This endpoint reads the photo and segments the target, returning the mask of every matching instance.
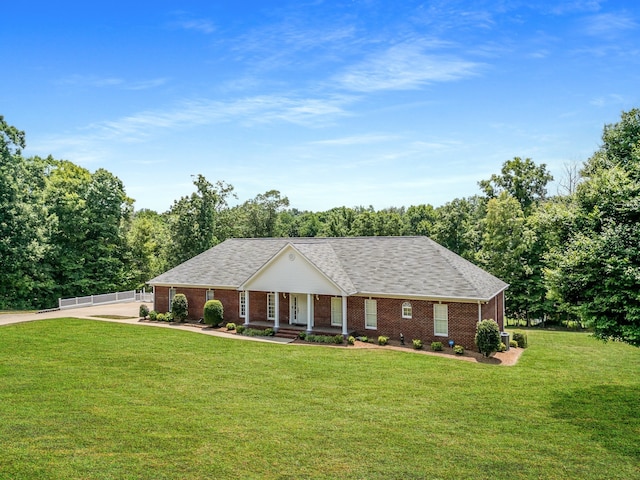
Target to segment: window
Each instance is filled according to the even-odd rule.
[[[239,292],[239,314],[240,318],[245,318],[246,316],[246,292],[242,291],[243,292]]]
[[[365,329],[377,329],[377,301],[372,299],[365,299]]]
[[[342,298],[338,297],[331,297],[331,326],[342,326]]]
[[[209,289],[209,290],[206,291],[206,294],[205,301],[213,300],[214,298],[214,290]]]
[[[171,287],[169,289],[169,306],[168,308],[170,313],[172,310],[172,306],[174,297],[176,293],[175,288]]]
[[[434,334],[437,336],[448,336],[448,306],[444,304],[434,304]]]
[[[276,299],[275,297],[275,293],[268,293],[267,296],[267,316],[268,320],[275,320],[276,312],[276,307],[275,303]]]
[[[408,319],[412,318],[412,306],[410,302],[404,302],[402,305],[402,318]]]

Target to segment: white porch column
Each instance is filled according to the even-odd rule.
[[[312,316],[313,306],[312,301],[313,303],[313,295],[308,293],[307,296],[307,332],[311,332],[313,328]]]
[[[245,291],[245,323],[243,324],[248,325],[250,322],[250,304],[249,300],[250,294],[249,296],[249,291]]]
[[[347,318],[347,296],[343,295],[342,298],[342,335],[346,337],[348,335]]]
[[[482,302],[478,301],[478,322],[479,324],[482,320],[482,310],[481,303]]]
[[[275,308],[274,327],[274,331],[277,332],[279,328],[279,292],[274,292],[275,298]]]

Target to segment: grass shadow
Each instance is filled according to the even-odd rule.
[[[574,390],[560,394],[551,406],[551,412],[554,417],[578,427],[589,434],[593,440],[612,452],[640,459],[640,392],[640,386],[600,385],[596,387]]]

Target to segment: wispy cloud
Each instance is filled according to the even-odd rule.
[[[425,53],[424,48],[418,45],[400,44],[372,56],[335,77],[335,81],[344,89],[359,92],[371,92],[383,90],[405,90],[416,89],[426,84],[456,80],[465,77],[476,75],[481,65],[477,63],[450,56]]]
[[[341,146],[362,145],[385,142],[397,140],[399,137],[396,135],[366,134],[364,135],[359,135],[339,138],[315,141],[310,143],[311,145],[330,146],[336,146],[343,147]]]
[[[589,35],[609,39],[617,37],[626,31],[637,28],[638,24],[631,16],[620,13],[603,13],[590,16],[585,19],[583,23],[585,33]]]
[[[196,18],[191,13],[184,11],[176,11],[171,15],[175,18],[169,24],[169,28],[189,30],[205,34],[210,34],[217,30],[212,21],[206,18]]]
[[[48,138],[40,142],[47,145],[47,149],[65,153],[71,151],[88,162],[92,159],[87,155],[94,147],[97,153],[105,142],[134,143],[146,141],[170,130],[188,128],[201,125],[216,124],[233,121],[246,126],[272,122],[289,123],[311,127],[327,125],[349,114],[344,108],[354,99],[346,96],[336,96],[328,98],[301,98],[265,95],[250,97],[228,102],[215,101],[204,99],[185,101],[173,108],[162,110],[150,110],[140,112],[114,120],[90,124],[78,133]]]
[[[612,105],[625,105],[625,99],[622,95],[616,94],[607,94],[609,95],[593,98],[589,103],[592,105],[598,107],[604,107]]]
[[[154,88],[163,85],[167,82],[167,78],[160,78],[130,82],[122,78],[116,77],[102,77],[94,75],[82,75],[76,74],[58,80],[57,84],[76,87],[93,88],[118,88],[122,90],[144,90]]]

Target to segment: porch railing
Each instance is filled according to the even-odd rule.
[[[146,292],[144,289],[140,291],[134,290],[122,292],[118,292],[63,299],[59,297],[59,309],[65,309],[76,308],[97,305],[114,303],[138,301],[143,302],[153,302],[153,292]]]

